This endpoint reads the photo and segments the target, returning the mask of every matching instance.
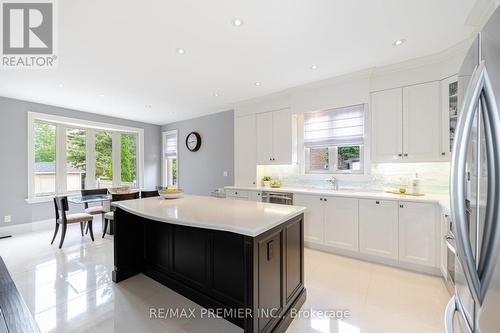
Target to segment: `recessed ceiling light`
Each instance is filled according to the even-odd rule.
[[[63,88],[65,86],[61,83],[59,83],[58,86],[59,88]]]
[[[394,41],[392,45],[395,46],[399,46],[406,42],[406,39],[399,39],[395,41]]]
[[[312,70],[314,70],[318,69],[318,66],[314,64],[310,66],[311,71]]]
[[[258,81],[253,84],[256,86],[261,86],[261,82]]]
[[[176,52],[181,55],[185,54],[186,51],[182,48],[178,48],[177,47]]]
[[[219,93],[214,93],[213,96],[215,97],[219,97],[220,96]]]
[[[146,103],[145,108],[150,109],[152,108],[152,105],[147,104]]]
[[[234,18],[232,21],[232,25],[236,27],[240,27],[244,24],[243,23],[242,19],[238,18]]]
[[[102,98],[106,96],[103,94],[99,94],[99,98],[100,97]]]

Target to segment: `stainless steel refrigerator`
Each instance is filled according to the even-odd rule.
[[[455,266],[455,293],[448,304],[445,315],[446,333],[491,333],[500,332],[500,141],[500,7],[492,16],[472,45],[466,57],[459,74],[459,115],[455,133],[451,169],[450,190],[452,218],[457,256]]]

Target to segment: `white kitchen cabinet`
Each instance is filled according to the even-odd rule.
[[[258,191],[249,191],[249,200],[251,201],[262,202],[262,192]]]
[[[290,109],[282,109],[282,110],[260,113],[256,114],[257,154],[257,164],[262,165],[266,165],[273,164],[277,165],[282,164],[292,164],[296,158],[296,153],[294,153],[294,143],[296,139],[294,131],[294,122]]]
[[[310,195],[294,194],[294,205],[307,207],[307,209],[304,214],[304,240],[308,242],[319,244],[324,244],[324,235],[325,231],[324,226],[324,212],[323,197]]]
[[[440,156],[441,144],[441,133],[440,126],[441,120],[440,103],[440,83],[438,81],[371,93],[371,109],[372,125],[371,129],[372,143],[372,161],[377,162],[426,162],[443,160]]]
[[[397,260],[398,260],[398,202],[392,201],[365,199],[359,199],[359,242],[360,252],[365,254]]]
[[[396,89],[387,90],[376,92],[371,94],[371,106],[372,128],[371,134],[372,138],[372,160],[375,162],[391,162],[402,158],[403,145],[402,121],[403,112],[402,109],[403,105],[402,98],[403,95],[401,87]]]
[[[404,160],[411,162],[415,162],[436,161],[440,159],[440,123],[441,119],[440,106],[440,83],[436,81],[423,84],[419,84],[403,88],[403,154]]]
[[[399,202],[399,261],[433,267],[438,267],[436,255],[437,251],[436,246],[437,232],[439,224],[436,220],[436,209],[434,204],[407,202]]]
[[[273,152],[273,112],[266,112],[264,113],[260,113],[256,115],[256,121],[257,127],[256,131],[257,135],[257,161],[259,165],[272,164]]]
[[[325,232],[324,239],[325,245],[353,251],[359,251],[358,236],[358,199],[353,198],[335,197],[323,197],[324,207],[324,228]]]
[[[441,81],[441,99],[442,103],[441,110],[442,117],[441,124],[441,152],[440,150],[441,159],[446,160],[450,160],[454,139],[455,130],[457,123],[459,110],[458,109],[459,99],[458,101],[459,87],[458,76],[453,76]]]
[[[249,200],[250,195],[250,191],[246,191],[234,189],[226,189],[226,197],[227,199],[238,200]]]
[[[256,184],[257,147],[256,130],[256,115],[254,114],[239,117],[235,117],[235,184],[243,186],[252,186]]]

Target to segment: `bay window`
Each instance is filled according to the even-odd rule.
[[[332,109],[324,111],[305,113],[304,118],[303,136],[304,140],[304,151],[305,173],[362,173],[364,169],[365,124],[366,114],[364,105],[358,105],[342,108]]]
[[[127,186],[138,189],[142,184],[143,156],[143,146],[144,134],[143,129],[107,124],[37,113],[28,112],[28,199],[33,198],[75,192],[85,189]]]

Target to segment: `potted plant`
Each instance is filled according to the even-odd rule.
[[[271,187],[271,183],[272,177],[270,176],[264,176],[263,179],[263,186],[267,188],[270,188]]]

